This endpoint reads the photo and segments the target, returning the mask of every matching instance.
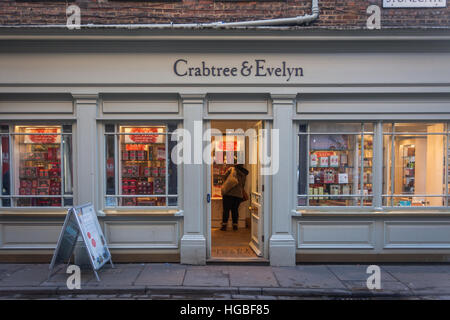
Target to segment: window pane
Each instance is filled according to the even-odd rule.
[[[354,206],[359,205],[359,199],[356,197],[343,197],[346,195],[355,195],[359,194],[359,169],[361,160],[360,151],[360,135],[314,135],[310,135],[309,186],[308,194],[311,195],[308,205],[315,206]]]
[[[312,122],[310,125],[310,132],[315,133],[337,133],[341,132],[350,133],[358,133],[362,131],[362,127],[361,123],[336,122]]]
[[[121,126],[119,132],[128,134],[120,136],[120,184],[119,186],[121,195],[147,195],[148,197],[122,197],[120,203],[121,206],[166,206],[166,197],[150,197],[152,195],[166,195],[166,185],[167,171],[166,163],[167,155],[166,144],[165,127],[139,127]]]
[[[17,195],[26,196],[24,197],[19,197],[16,202],[16,206],[61,206],[61,198],[56,196],[61,196],[61,134],[61,126],[16,126],[15,132],[23,134],[15,136],[15,148],[14,152],[15,166],[15,178],[14,182]],[[37,195],[41,197],[30,197],[33,195]],[[54,196],[52,197],[42,197],[43,196]]]
[[[1,163],[0,163],[2,175],[2,180],[0,181],[1,191],[2,189],[1,195],[11,195],[10,180],[11,176],[10,175],[10,156],[9,135],[0,135],[1,142],[0,145],[0,151]],[[1,205],[4,207],[10,207],[11,203],[9,198],[2,198]]]
[[[63,148],[64,156],[63,154],[64,168],[64,195],[73,195],[73,168],[72,157],[73,153],[72,148],[73,148],[72,143],[72,136],[70,135],[63,135]],[[63,205],[66,206],[68,205]]]
[[[447,136],[443,133],[446,129],[444,123],[430,123],[408,124],[405,123],[400,125],[395,124],[394,144],[392,152],[392,135],[384,137],[385,161],[385,165],[390,169],[385,171],[385,181],[384,190],[385,194],[390,195],[391,199],[385,199],[385,205],[402,206],[442,206],[446,204],[443,196],[445,193],[445,159],[446,155]],[[411,134],[397,134],[397,128],[401,128],[402,131],[406,130],[410,130]]]
[[[106,161],[105,165],[106,171],[106,195],[112,195],[116,194],[115,183],[115,135],[106,135],[106,141],[105,145],[106,149]]]
[[[173,149],[177,145],[177,141],[172,141],[170,134],[168,137],[168,142],[169,150],[168,155],[169,159],[168,168],[168,176],[169,190],[168,194],[173,195],[178,195],[177,184],[178,186],[177,181],[178,177],[177,172],[177,166],[173,161],[172,157],[171,156]],[[175,131],[177,128],[176,124],[170,124],[168,127],[170,133]],[[169,198],[169,205],[174,206],[172,205],[176,205],[176,198]]]

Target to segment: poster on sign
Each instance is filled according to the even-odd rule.
[[[50,144],[55,143],[59,144],[61,141],[61,137],[59,133],[59,128],[25,128],[24,133],[27,133],[24,137],[24,144]]]
[[[124,127],[124,133],[129,133],[129,135],[125,135],[125,143],[130,144],[142,144],[161,143],[165,143],[164,136],[165,138],[164,132],[164,128],[158,127]]]
[[[110,260],[111,256],[104,237],[103,233],[101,229],[94,209],[92,205],[88,205],[84,206],[75,208],[75,212],[80,226],[80,231],[85,243],[88,250],[93,267],[95,270],[99,270],[104,264]]]
[[[49,267],[49,279],[56,265],[63,263],[69,263],[80,235],[84,243],[95,275],[98,281],[100,281],[97,271],[108,261],[113,265],[110,252],[100,226],[94,209],[91,204],[70,208],[68,211],[53,257]]]

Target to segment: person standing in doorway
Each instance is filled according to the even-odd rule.
[[[244,189],[247,176],[249,172],[242,164],[237,164],[226,171],[224,178],[224,182],[221,189],[223,206],[223,211],[222,226],[220,230],[226,231],[230,210],[232,214],[233,230],[238,230],[238,223],[239,213],[238,211],[240,203],[248,199],[244,199],[248,197]]]

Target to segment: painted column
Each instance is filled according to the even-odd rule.
[[[191,156],[190,163],[183,164],[183,198],[184,220],[184,232],[181,240],[180,257],[181,263],[186,264],[202,265],[206,263],[206,248],[204,209],[204,204],[205,192],[203,184],[203,163],[202,158],[203,154],[202,149],[203,143],[202,139],[203,131],[203,108],[205,95],[194,95],[188,94],[182,96],[184,127],[190,134]]]
[[[98,189],[97,168],[97,156],[98,152],[97,141],[97,129],[96,125],[98,96],[95,94],[73,94],[77,121],[76,134],[76,172],[74,184],[77,189],[76,196],[74,199],[74,206],[81,205],[88,203],[92,203],[95,209],[98,210],[98,203],[95,201]],[[89,262],[84,243],[82,241],[77,244],[75,251],[75,264],[82,266],[89,265]]]
[[[274,266],[291,266],[295,265],[295,240],[292,234],[292,221],[291,212],[294,208],[295,176],[296,178],[294,167],[295,158],[293,152],[295,150],[295,145],[293,121],[293,115],[295,95],[272,95],[273,107],[273,129],[279,130],[279,141],[273,141],[272,144],[279,143],[279,170],[272,176],[272,233],[269,244],[270,264]]]

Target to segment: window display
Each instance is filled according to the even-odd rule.
[[[14,131],[10,133],[10,127],[6,125],[1,129],[2,179],[2,207],[9,207],[13,206],[22,207],[59,207],[72,205],[72,177],[71,126],[15,126]],[[13,165],[13,176],[10,171],[11,161]],[[11,140],[14,147],[10,150]],[[10,189],[15,190],[12,195]]]
[[[441,123],[385,123],[383,127],[384,135],[384,167],[383,205],[390,206],[410,207],[437,206],[446,206],[446,177],[445,170],[446,166],[447,124]]]
[[[328,125],[323,123],[312,123],[308,126],[302,125],[299,139],[300,152],[299,165],[299,188],[298,205],[303,206],[362,206],[371,205],[372,187],[373,129],[372,124],[358,124],[342,123],[340,127],[333,123]],[[302,175],[302,167],[308,172],[307,182]]]
[[[106,125],[106,132],[106,206],[110,207],[119,206],[172,206],[177,204],[176,191],[176,166],[170,159],[171,150],[174,144],[167,138],[168,132],[168,126],[124,126]],[[118,163],[118,171],[115,170],[116,156]],[[115,143],[114,135],[117,139],[117,147]]]

